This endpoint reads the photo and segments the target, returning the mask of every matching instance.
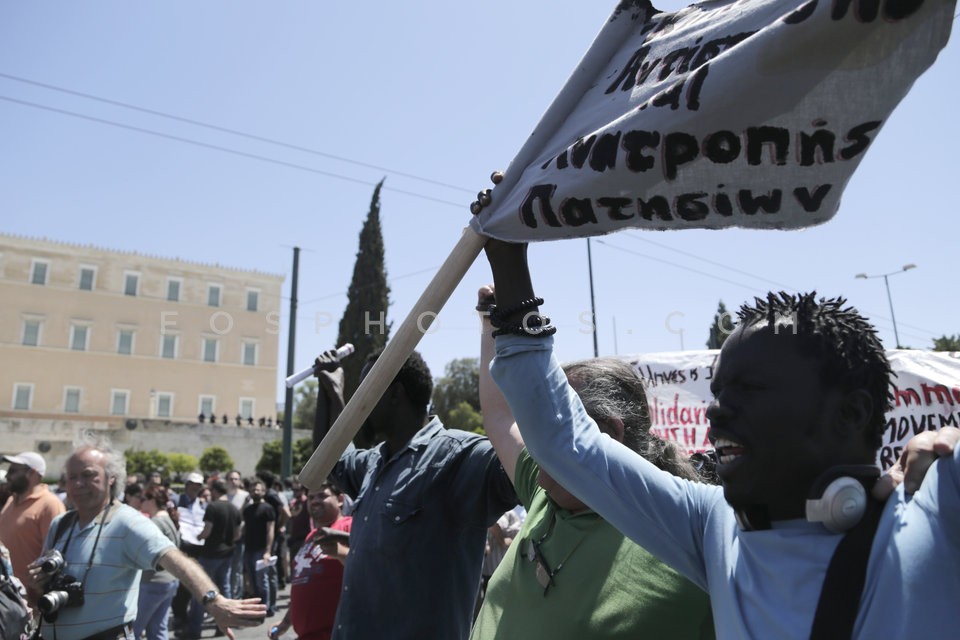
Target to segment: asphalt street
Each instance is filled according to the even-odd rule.
[[[289,605],[289,584],[277,594],[277,613],[258,626],[237,629],[233,629],[236,640],[267,640],[270,628],[280,622],[285,614]],[[215,635],[216,627],[212,619],[208,616],[205,620],[201,635],[202,640],[213,639]],[[286,635],[282,636],[283,640],[294,640],[295,636],[291,629]]]

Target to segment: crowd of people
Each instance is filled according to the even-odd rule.
[[[486,249],[496,284],[481,288],[480,399],[486,437],[452,428],[429,413],[433,377],[420,355],[412,352],[371,411],[364,427],[377,444],[370,449],[347,447],[327,480],[312,490],[267,473],[188,474],[179,493],[159,473],[126,479],[122,456],[101,438],[82,440],[67,461],[64,500],[43,485],[46,463],[35,451],[6,457],[11,495],[0,514],[0,541],[8,548],[11,574],[25,583],[25,599],[57,640],[163,639],[171,620],[178,639],[198,639],[207,614],[219,630],[262,623],[278,613],[276,593],[290,583],[290,607],[264,630],[274,640],[292,632],[300,640],[460,638],[796,638],[955,637],[955,626],[944,612],[960,595],[960,429],[950,426],[913,437],[896,467],[882,479],[874,463],[890,400],[890,368],[872,327],[842,300],[774,294],[740,309],[740,324],[723,346],[711,383],[715,399],[708,411],[714,453],[689,458],[675,445],[652,435],[643,382],[627,363],[604,358],[559,364],[553,354],[554,329],[540,311],[527,266],[526,247],[490,240]],[[322,436],[342,407],[343,370],[334,349],[318,356],[314,370],[324,402],[319,404],[314,432]],[[367,376],[380,354],[371,355],[360,374]]]

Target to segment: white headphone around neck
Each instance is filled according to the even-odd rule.
[[[811,522],[821,522],[830,532],[839,533],[849,530],[859,522],[866,510],[868,498],[868,489],[879,476],[879,470],[871,465],[846,465],[831,468],[814,482],[806,502],[806,519]]]

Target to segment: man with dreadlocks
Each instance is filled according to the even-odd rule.
[[[485,247],[494,275],[498,304],[491,317],[499,327],[492,375],[508,401],[530,453],[550,475],[626,535],[710,593],[717,638],[957,638],[957,623],[951,612],[960,598],[960,449],[953,452],[960,430],[943,428],[929,449],[938,458],[912,496],[901,485],[884,505],[867,499],[860,485],[871,485],[877,474],[873,466],[890,404],[890,368],[872,326],[843,300],[779,294],[740,309],[740,324],[724,343],[711,384],[715,399],[708,410],[722,488],[690,482],[661,471],[636,453],[603,435],[586,411],[551,352],[554,329],[538,311],[544,300],[534,297],[526,260],[526,247],[490,240]]]

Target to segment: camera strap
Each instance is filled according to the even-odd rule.
[[[113,504],[111,501],[102,513],[96,536],[81,583],[85,585],[87,576],[93,565],[95,554],[103,529]],[[67,550],[72,537],[74,529],[72,525],[68,531],[68,537],[61,552],[65,559]]]

